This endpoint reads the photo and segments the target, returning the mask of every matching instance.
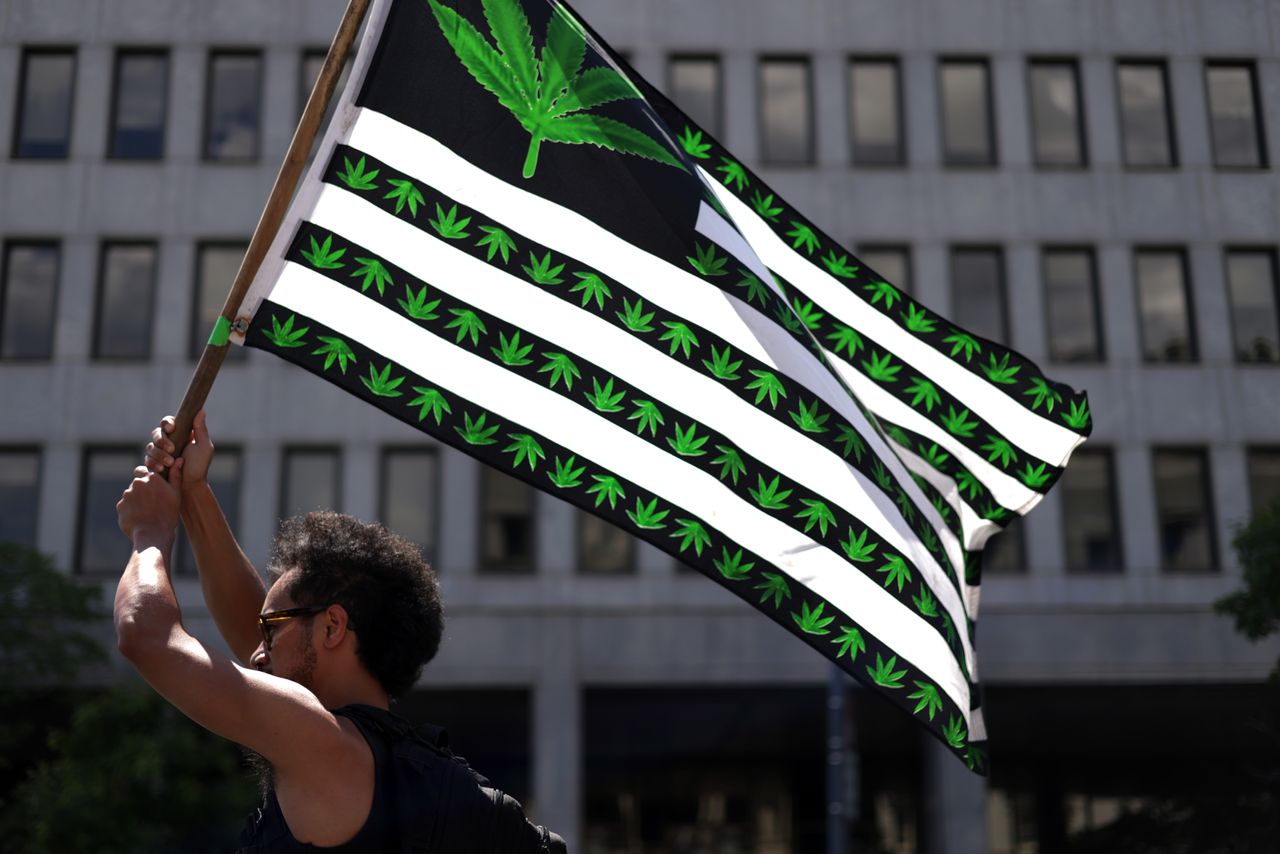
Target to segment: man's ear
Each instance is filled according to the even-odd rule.
[[[340,645],[347,635],[349,624],[349,616],[344,607],[337,604],[328,607],[319,618],[323,621],[323,627],[321,638],[326,649],[333,649]]]

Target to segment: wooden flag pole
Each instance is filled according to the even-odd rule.
[[[366,16],[371,0],[350,0],[302,115],[219,318],[192,376],[176,416],[175,437],[188,437],[195,415],[204,404],[229,347],[229,333],[238,319],[236,313],[278,232],[300,178],[356,36]],[[187,444],[175,438],[179,455]]]

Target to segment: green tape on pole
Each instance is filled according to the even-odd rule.
[[[223,346],[229,344],[229,337],[231,329],[231,323],[226,317],[219,316],[208,340],[208,344],[212,346]]]

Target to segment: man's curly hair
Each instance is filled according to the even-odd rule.
[[[426,663],[436,655],[443,632],[443,609],[436,575],[415,545],[379,524],[364,522],[344,514],[323,510],[284,520],[273,544],[269,572],[274,579],[295,568],[287,592],[297,606],[341,604],[346,610],[357,641],[357,657],[393,699],[412,689]]]

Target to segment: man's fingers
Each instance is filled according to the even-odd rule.
[[[153,442],[148,444],[145,451],[144,457],[146,465],[153,470],[160,471],[172,465],[174,461],[172,455],[162,448]]]
[[[135,479],[141,479],[147,477],[151,472],[147,466],[137,466],[133,471],[133,475]]]
[[[202,445],[210,442],[207,426],[207,416],[205,410],[201,409],[195,416],[193,420],[193,430],[196,444]]]
[[[182,484],[184,460],[180,457],[174,463],[169,472],[168,480],[171,487],[180,491]]]

